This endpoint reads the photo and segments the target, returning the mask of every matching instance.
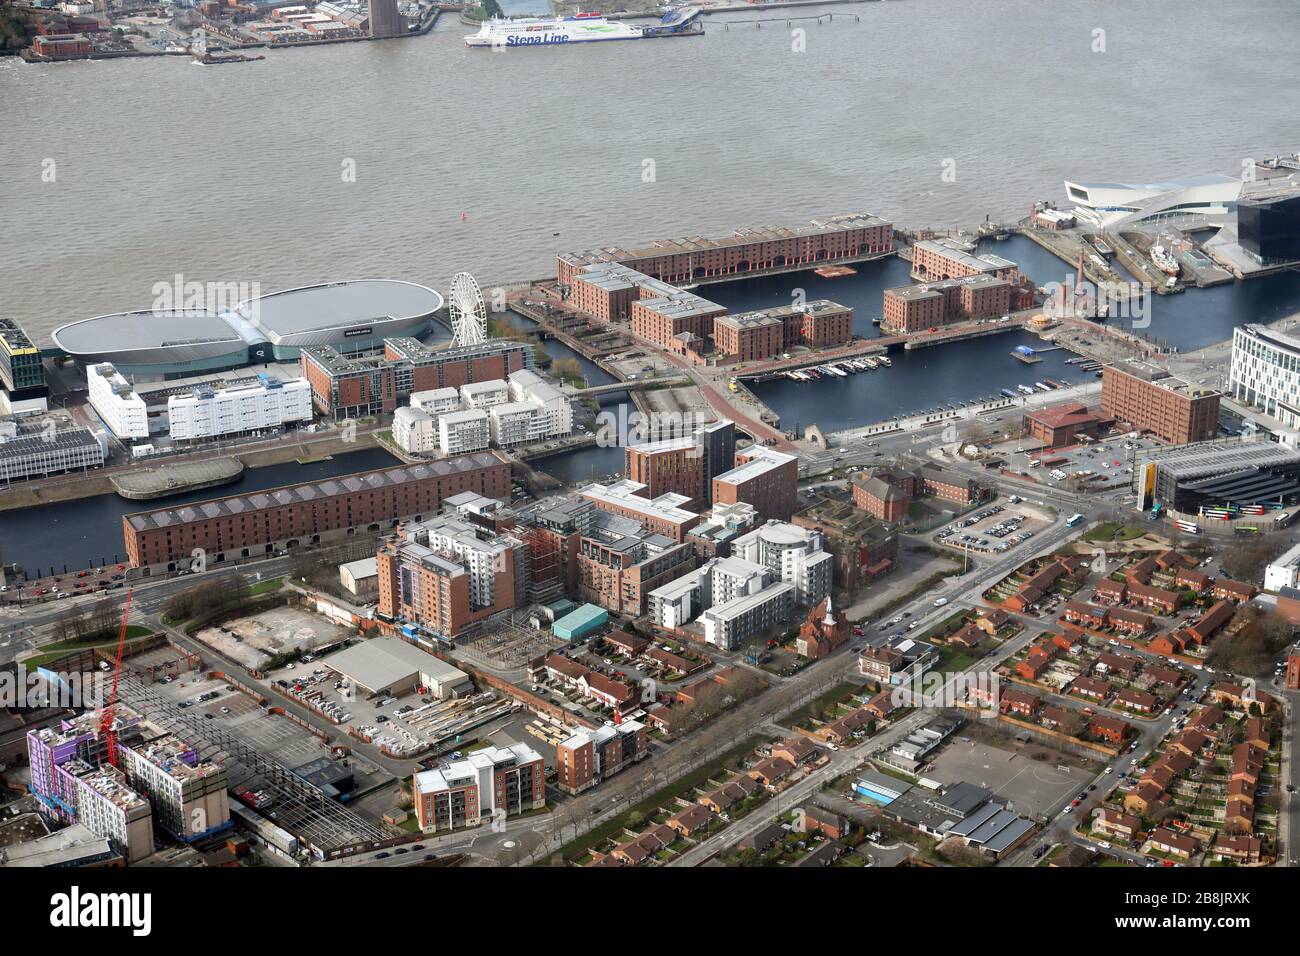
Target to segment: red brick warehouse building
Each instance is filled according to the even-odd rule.
[[[947,324],[996,317],[1006,314],[1014,304],[1013,289],[1008,280],[992,275],[978,275],[969,277],[936,281],[924,284],[886,289],[883,299],[881,328],[897,333],[911,333]]]
[[[468,383],[505,379],[508,374],[532,366],[533,359],[531,346],[519,342],[492,341],[477,345],[446,349],[431,349],[416,339],[403,337],[384,340],[384,356],[346,356],[330,346],[304,347],[300,353],[301,372],[311,386],[314,407],[321,413],[339,420],[390,413],[412,393],[446,387],[459,387]]]
[[[1128,423],[1138,430],[1151,433],[1164,442],[1175,445],[1187,444],[1211,439],[1218,434],[1220,394],[1214,390],[1197,388],[1172,377],[1163,369],[1131,363],[1118,363],[1103,368],[1102,411],[1117,420]]]
[[[1024,413],[1022,423],[1024,431],[1032,438],[1041,442],[1047,447],[1061,447],[1077,444],[1084,440],[1100,438],[1114,423],[1114,419],[1077,401],[1070,401]]]
[[[557,276],[559,283],[569,284],[587,268],[605,263],[618,263],[665,282],[683,284],[710,278],[743,275],[764,270],[851,260],[894,252],[893,224],[872,215],[863,213],[814,220],[802,227],[761,227],[735,230],[730,236],[714,239],[699,237],[663,240],[641,248],[627,249],[617,247],[558,255]]]
[[[342,538],[357,533],[379,532],[403,519],[434,515],[447,497],[466,491],[509,501],[511,486],[509,461],[490,451],[427,463],[354,474],[163,509],[123,515],[125,548],[129,563],[136,568],[175,570],[181,563],[188,564],[195,549],[203,549],[207,565],[321,542],[328,537]]]

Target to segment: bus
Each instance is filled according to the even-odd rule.
[[[1265,506],[1262,504],[1253,504],[1251,505],[1244,505],[1240,507],[1240,513],[1244,515],[1260,516],[1265,514]]]
[[[1150,520],[1157,521],[1161,519],[1163,514],[1163,505],[1159,502],[1155,502],[1150,511]]]
[[[1233,529],[1235,534],[1244,535],[1257,535],[1260,531],[1259,527],[1255,525],[1236,525]]]
[[[1066,527],[1073,527],[1083,521],[1085,516],[1080,513],[1075,513],[1066,519]]]
[[[1199,513],[1201,518],[1217,520],[1228,520],[1233,516],[1233,511],[1228,508],[1202,508]]]
[[[1184,519],[1176,519],[1175,524],[1178,530],[1191,534],[1198,534],[1200,530],[1199,526],[1196,522]]]

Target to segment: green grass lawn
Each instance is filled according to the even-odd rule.
[[[819,714],[827,706],[841,702],[862,689],[860,685],[847,682],[842,682],[835,685],[827,691],[791,712],[782,721],[789,726],[796,726],[808,719],[815,714]]]
[[[283,578],[272,578],[253,584],[249,589],[249,595],[254,596],[279,590],[283,585]]]

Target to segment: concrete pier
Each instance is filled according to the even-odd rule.
[[[129,500],[150,500],[231,483],[241,477],[245,469],[243,463],[235,458],[217,458],[203,461],[173,464],[136,469],[111,476],[110,482],[118,495]]]

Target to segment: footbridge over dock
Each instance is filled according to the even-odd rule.
[[[650,378],[622,381],[584,388],[576,388],[566,387],[565,392],[572,397],[592,397],[619,392],[642,391],[653,389],[683,386],[692,384],[688,378],[681,376]]]

